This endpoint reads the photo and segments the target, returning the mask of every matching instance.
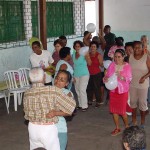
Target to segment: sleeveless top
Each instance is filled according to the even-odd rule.
[[[131,54],[129,60],[129,64],[131,65],[132,73],[132,78],[131,85],[129,86],[134,87],[140,89],[145,89],[149,87],[149,78],[146,78],[144,82],[145,83],[140,84],[139,81],[141,78],[142,77],[148,73],[148,71],[149,71],[146,63],[147,59],[147,54],[145,54],[138,60],[135,59],[133,55],[134,54]]]
[[[88,65],[88,67],[90,75],[95,75],[101,72],[100,68],[100,64],[98,59],[98,55],[100,55],[97,51],[95,55],[96,56],[92,56],[90,52],[90,56],[92,63],[89,67]]]
[[[80,77],[84,76],[89,75],[88,66],[87,68],[87,63],[84,56],[80,55],[78,59],[74,58],[76,57],[76,52],[74,49],[73,53],[73,57],[74,67],[74,77]]]

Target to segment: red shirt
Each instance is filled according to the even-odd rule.
[[[90,56],[92,63],[89,67],[88,65],[88,68],[90,75],[94,75],[100,73],[101,72],[100,68],[100,64],[98,58],[99,54],[100,55],[97,51],[96,54],[93,56],[90,52]]]

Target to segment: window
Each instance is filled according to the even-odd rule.
[[[23,40],[25,39],[24,30],[23,13],[23,2],[21,1],[0,1],[0,43],[3,43]]]
[[[74,34],[74,30],[73,13],[73,3],[71,2],[47,2],[47,32],[47,36],[50,37],[56,37],[62,35],[70,35]]]
[[[61,35],[70,35],[74,34],[74,29],[73,12],[73,2],[46,2],[46,9],[47,15],[46,13],[47,27],[47,36],[48,38],[53,37],[57,37]],[[33,36],[37,36],[38,34],[38,15],[37,2],[32,1],[31,3],[32,17],[32,26]]]
[[[32,33],[33,37],[38,37],[38,8],[37,1],[32,1],[31,4],[32,18]]]

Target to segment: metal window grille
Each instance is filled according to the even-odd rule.
[[[46,13],[47,27],[47,36],[48,38],[53,37],[57,37],[61,35],[70,35],[74,34],[74,28],[73,11],[73,2],[46,2],[46,9],[47,15]],[[36,1],[32,1],[31,3],[32,17],[32,26],[33,36],[38,36],[38,14],[37,3]]]
[[[0,1],[0,43],[16,42],[20,40],[24,40],[25,39],[24,30],[23,13],[23,2],[21,1],[6,1],[2,0],[4,1]]]
[[[31,2],[31,6],[32,20],[32,33],[33,37],[38,37],[38,6],[37,1],[33,1]]]

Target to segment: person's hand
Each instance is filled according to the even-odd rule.
[[[145,77],[141,77],[141,79],[139,81],[140,84],[144,83],[145,79]]]
[[[55,73],[55,70],[53,68],[49,68],[48,71],[51,73]]]
[[[99,31],[98,36],[101,37],[102,37],[102,33],[100,28]]]
[[[115,72],[116,76],[121,80],[125,81],[125,79],[120,73],[120,71],[116,71],[118,72]]]
[[[120,71],[116,71],[115,73],[117,77],[121,78]]]
[[[55,110],[51,110],[47,115],[46,113],[46,118],[52,118],[56,116],[56,111]]]
[[[67,95],[70,97],[72,97],[72,95],[70,91]]]
[[[114,58],[114,54],[110,53],[112,54],[109,54],[109,56],[112,60]]]
[[[55,73],[55,70],[52,68],[44,68],[45,73],[46,72]]]
[[[45,66],[46,65],[42,65],[41,67],[44,71],[46,69]]]
[[[108,82],[108,77],[105,76],[103,79],[104,84],[105,83]]]

